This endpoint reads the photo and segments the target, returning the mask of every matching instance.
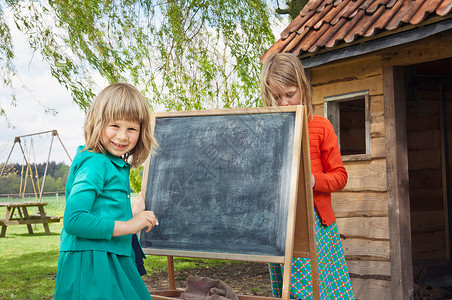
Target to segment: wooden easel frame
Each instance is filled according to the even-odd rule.
[[[204,258],[232,260],[277,263],[282,263],[286,266],[292,266],[292,257],[310,258],[313,292],[313,299],[320,299],[320,295],[317,254],[315,238],[314,213],[314,208],[312,190],[310,185],[311,179],[311,172],[309,147],[308,122],[304,106],[299,106],[256,108],[181,112],[159,113],[153,113],[151,117],[151,128],[154,133],[156,118],[171,117],[225,115],[244,114],[290,112],[295,112],[295,120],[293,154],[291,171],[290,194],[287,224],[285,256],[244,255],[240,254],[199,252],[144,248],[145,254],[151,255],[168,256],[168,270],[169,282],[171,291],[163,292],[160,296],[152,294],[154,299],[175,299],[170,297],[172,291],[176,292],[173,256],[181,257]],[[284,268],[283,280],[282,299],[286,300],[290,299],[290,281],[292,273],[292,268]],[[151,157],[148,158],[145,164],[142,186],[142,191],[145,195]],[[249,296],[239,296],[239,299],[256,299]]]

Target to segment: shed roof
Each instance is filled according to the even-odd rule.
[[[444,21],[451,21],[452,0],[310,0],[298,15],[281,34],[281,38],[265,52],[261,58],[263,61],[270,52],[291,52],[302,58],[312,57],[312,56],[351,46],[365,43],[404,32],[421,29],[427,25],[438,23]],[[452,22],[448,22],[446,29],[443,25],[442,30],[452,28]],[[421,34],[419,39],[425,35]]]

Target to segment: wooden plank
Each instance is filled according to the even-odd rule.
[[[397,51],[392,50],[395,48],[385,49],[382,53],[382,63],[384,66],[405,65],[411,65],[445,58],[452,57],[452,47],[449,46],[452,44],[452,37],[449,31],[445,31],[445,32],[437,34],[428,38],[422,39],[424,40],[405,44],[397,47]]]
[[[442,203],[442,187],[437,187],[427,188],[410,188],[409,193],[410,191],[410,201],[411,199],[410,205],[411,211],[419,211],[440,210],[443,208]]]
[[[155,300],[169,300],[180,299],[181,294],[185,291],[181,290],[165,290],[157,291],[159,290],[150,291],[151,297]],[[267,300],[276,299],[282,299],[280,298],[276,298],[259,296],[243,295],[237,295],[238,299],[241,300],[258,300],[263,299],[261,300],[269,299]]]
[[[357,238],[378,239],[389,239],[389,234],[388,217],[354,217],[352,218],[338,218],[337,223],[338,229],[341,235],[345,237],[346,239],[351,238]]]
[[[407,142],[406,127],[406,112],[404,71],[402,68],[388,67],[383,68],[383,84],[385,108],[385,125],[387,152],[386,156],[389,212],[391,272],[391,295],[392,299],[411,299],[413,296],[413,281],[411,249],[410,204],[408,173]]]
[[[24,206],[22,208],[24,215],[25,219],[28,220],[29,220],[29,216],[28,213],[27,208],[28,207]],[[32,234],[33,232],[32,225],[31,227],[30,223],[24,223],[28,225],[27,226],[29,234]],[[21,206],[16,208],[20,211]],[[21,217],[22,219],[22,214]]]
[[[412,236],[413,252],[428,252],[436,250],[446,250],[445,238],[445,234],[444,229],[440,231],[431,232],[413,233]]]
[[[417,112],[410,112],[410,109],[408,109],[407,114],[407,130],[410,131],[414,130],[416,131],[427,130],[431,130],[438,129],[439,119],[437,115],[432,115],[428,116],[422,115],[416,111]],[[422,118],[422,122],[418,122],[420,118]]]
[[[427,252],[417,251],[413,251],[413,262],[418,263],[422,262],[426,263],[431,262],[435,263],[438,261],[445,261],[446,257],[445,249],[440,249],[442,250],[431,250]]]
[[[356,278],[352,277],[351,280],[355,298],[357,300],[371,300],[394,299],[404,299],[402,298],[393,298],[391,295],[391,281],[384,280],[370,279]]]
[[[0,202],[0,206],[4,206],[5,207],[7,206],[12,208],[13,207],[25,207],[34,206],[38,207],[41,206],[45,206],[49,203],[45,202],[38,202],[27,201],[23,202]]]
[[[449,152],[449,144],[447,140],[447,132],[444,107],[446,106],[443,90],[444,90],[443,85],[444,84],[435,82],[438,86],[437,87],[438,93],[437,98],[439,102],[440,130],[440,144],[441,162],[442,160],[441,169],[442,184],[443,194],[443,206],[447,211],[449,206],[448,191],[448,179],[449,173],[448,166],[449,162],[447,160]],[[444,220],[445,244],[447,259],[450,260],[450,238],[451,236],[449,230],[450,222],[448,213],[443,216]]]
[[[350,238],[342,240],[343,249],[346,256],[354,259],[377,260],[390,260],[390,248],[388,240],[373,240],[365,239]],[[370,258],[372,259],[365,259]]]
[[[435,169],[441,169],[441,157],[438,149],[434,149],[430,148],[428,149],[421,149],[415,150],[409,149],[408,152],[409,170]]]
[[[440,169],[422,169],[418,170],[409,170],[409,183],[411,189],[421,189],[442,188],[442,174]],[[440,200],[443,196],[441,193]]]
[[[311,186],[311,164],[309,143],[305,142],[301,143],[302,147],[302,151],[300,151],[301,160],[302,164],[299,169],[300,173],[300,179],[298,189],[298,195],[297,199],[305,199],[305,201],[298,201],[299,204],[305,205],[304,213],[306,216],[307,224],[309,247],[309,255],[311,262],[311,274],[313,290],[313,299],[320,299],[319,264],[318,266],[316,236],[314,213],[314,205],[313,192]],[[303,213],[297,205],[297,217],[295,235],[296,236],[295,245],[300,240],[299,233],[304,232],[303,229],[307,225],[299,226],[306,221],[300,222],[299,214]],[[305,111],[303,117],[302,141],[309,141],[308,128],[308,120]],[[296,247],[294,245],[294,250],[302,250],[302,248]]]
[[[333,82],[329,84],[320,86],[314,86],[313,93],[313,105],[323,105],[324,99],[325,97],[361,91],[364,89],[369,89],[369,94],[372,100],[372,95],[380,95],[383,93],[382,90],[381,76],[377,76],[375,77],[365,78],[357,80]]]
[[[193,112],[185,111],[158,112],[153,112],[154,118],[163,118],[161,117],[170,118],[175,118],[185,116],[186,118],[187,114],[192,114],[198,116],[214,116],[229,115],[248,114],[255,113],[253,114],[260,113],[265,114],[270,113],[293,112],[294,108],[290,106],[281,106],[276,109],[273,107],[244,108],[226,109],[201,110],[191,111]]]
[[[370,99],[371,103],[370,108],[370,114],[372,118],[380,116],[384,116],[384,99],[382,94],[372,95]]]
[[[174,267],[174,261],[172,256],[167,256],[168,277],[169,281],[169,287],[171,290],[175,290],[176,289],[176,285]]]
[[[31,219],[12,219],[4,221],[3,219],[3,221],[6,226],[17,225],[24,225],[39,224],[43,224],[48,223],[48,221],[44,221],[41,219],[35,219],[29,218]],[[55,220],[56,221],[50,222],[52,223],[59,222]],[[31,234],[34,232],[28,232]]]
[[[407,139],[409,149],[428,149],[433,148],[440,149],[440,131],[437,129],[435,130],[410,131],[409,130]]]
[[[333,209],[337,218],[356,217],[369,217],[388,216],[388,209],[387,196],[386,192],[337,192],[332,194],[332,201]]]
[[[419,130],[432,129],[438,129],[439,120],[433,124],[434,119],[438,120],[438,104],[436,98],[428,100],[424,98],[422,98],[422,94],[425,94],[425,92],[419,91],[417,90],[420,94],[415,96],[417,97],[411,101],[407,102],[407,125],[413,126],[415,127],[410,129],[418,128]],[[426,125],[427,126],[423,127],[418,124],[417,126],[413,123],[416,119],[414,118],[426,118]],[[409,119],[408,116],[412,116]]]
[[[299,168],[305,163],[311,163],[306,161],[306,157],[301,157],[302,148],[298,145],[302,145],[302,131],[307,131],[307,126],[305,129],[306,119],[306,112],[303,110],[304,115],[301,114],[301,110],[297,109],[297,113],[295,121],[294,146],[293,150],[291,174],[290,179],[290,183],[289,212],[287,220],[287,226],[284,265],[289,267],[292,263],[294,250],[294,240],[296,229],[297,205],[297,198],[299,194],[299,190],[305,191],[305,186],[300,185],[300,180],[305,183],[304,179],[299,178],[305,173]],[[290,299],[290,285],[292,272],[291,268],[284,268],[283,276],[282,297],[284,299]],[[309,223],[313,224],[313,220],[310,221]],[[305,237],[306,241],[310,239]],[[312,241],[308,241],[309,245]],[[318,287],[318,281],[317,283],[317,289]]]
[[[348,175],[348,180],[346,185],[343,191],[349,191],[347,192],[358,191],[387,191],[386,168],[386,161],[383,159],[375,159],[377,160],[354,162],[344,162]]]
[[[384,117],[383,115],[379,116],[376,116],[372,117],[372,121],[370,125],[370,134],[372,138],[378,138],[383,137],[385,136]]]
[[[412,233],[431,232],[437,231],[444,230],[444,210],[436,210],[432,211],[411,211],[411,225]]]
[[[390,277],[391,272],[390,261],[368,261],[348,260],[346,262],[348,270],[352,277],[358,277],[356,276],[365,277],[372,277],[383,276]]]
[[[386,156],[385,138],[384,136],[382,137],[372,137],[371,142],[371,155],[372,159],[383,158],[387,157]]]
[[[380,66],[380,59],[376,56],[367,56],[360,58],[337,63],[330,65],[324,65],[310,68],[311,74],[310,80],[315,90],[319,86],[324,86],[336,82],[353,80],[372,77],[381,77],[382,73],[382,70]]]
[[[165,249],[161,249],[143,248],[144,253],[147,255],[165,256],[182,257],[200,258],[215,259],[234,260],[239,261],[262,262],[284,263],[284,256],[275,256],[253,255],[237,254],[227,253],[211,252],[191,251],[173,250]]]

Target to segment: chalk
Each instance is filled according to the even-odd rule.
[[[159,224],[158,220],[157,219],[155,226],[158,226]]]

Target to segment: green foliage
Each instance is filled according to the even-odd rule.
[[[34,193],[39,194],[40,187],[42,187],[43,176],[45,171],[46,163],[31,164],[28,173],[25,166],[17,163],[7,165],[0,180],[0,194],[17,194],[24,191],[24,185],[25,187],[25,193]],[[64,191],[70,167],[62,163],[49,162],[47,167],[46,178],[44,186],[44,192]],[[2,170],[5,164],[0,164],[0,170]]]
[[[310,1],[308,0],[287,0],[286,2],[287,8],[280,8],[278,2],[278,8],[276,9],[276,13],[282,15],[289,15],[291,20],[294,20],[300,13],[300,12],[305,5]]]
[[[141,190],[143,166],[138,167],[140,168],[134,168],[130,170],[129,181],[130,179],[130,185],[133,191],[138,194]]]
[[[99,74],[109,82],[126,81],[138,86],[147,98],[152,109],[165,110],[184,110],[260,106],[259,87],[260,57],[275,40],[270,27],[268,3],[263,0],[243,0],[213,1],[209,0],[149,1],[119,0],[115,1],[87,0],[77,1],[73,0],[23,1],[9,0],[0,2],[0,63],[3,71],[0,76],[4,83],[8,84],[14,74],[14,54],[8,27],[3,16],[4,11],[10,12],[16,25],[26,36],[31,47],[40,53],[49,64],[53,76],[72,93],[73,99],[81,108],[87,110],[98,88],[92,79]]]

